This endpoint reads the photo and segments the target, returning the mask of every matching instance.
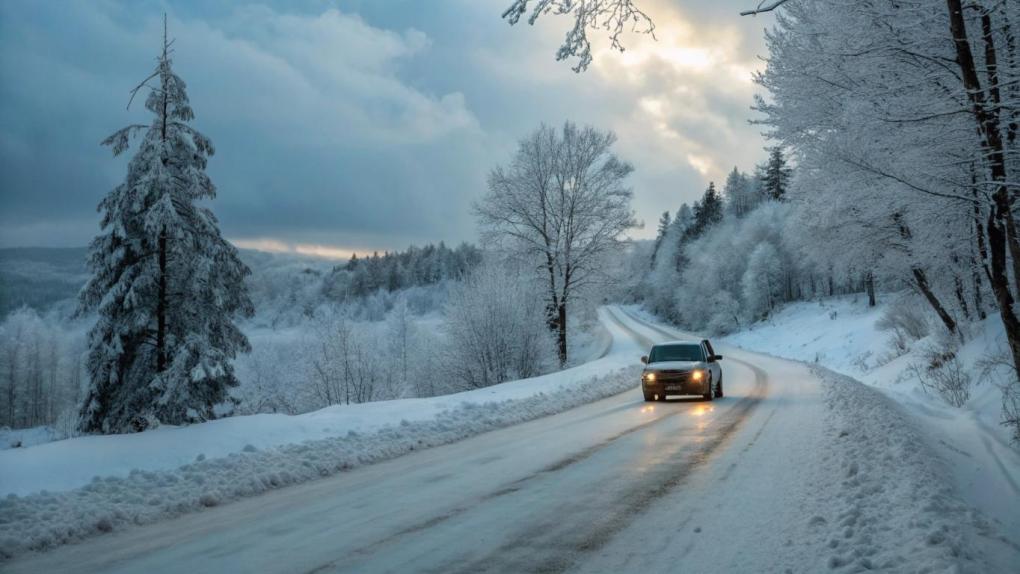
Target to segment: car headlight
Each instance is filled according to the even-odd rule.
[[[644,374],[644,380],[647,382],[654,382],[656,378],[655,373],[653,372],[648,372]]]
[[[693,370],[691,377],[692,381],[696,381],[694,382],[700,381],[703,379],[705,374],[704,371],[699,370],[695,370],[694,372]]]

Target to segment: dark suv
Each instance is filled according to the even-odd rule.
[[[654,345],[647,356],[640,358],[646,365],[641,378],[642,389],[645,401],[665,400],[667,395],[700,395],[706,400],[723,397],[723,380],[720,362],[722,355],[716,355],[708,339],[699,341],[675,341]]]

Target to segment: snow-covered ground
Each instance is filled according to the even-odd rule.
[[[130,528],[38,555],[27,555],[3,565],[8,572],[190,572],[194,571],[333,572],[418,571],[467,572],[575,571],[584,572],[851,572],[879,569],[898,572],[1010,572],[1020,559],[1015,540],[962,501],[942,459],[926,443],[921,429],[899,404],[878,391],[825,369],[721,345],[728,397],[709,403],[694,400],[647,404],[635,389],[556,414],[266,494],[154,524]],[[650,340],[676,339],[678,333],[619,314],[621,321]]]
[[[890,298],[869,309],[863,296],[789,304],[768,320],[722,339],[725,343],[751,350],[820,365],[873,386],[903,406],[917,421],[931,446],[947,463],[964,498],[1011,533],[1013,541],[1020,541],[1020,456],[1015,445],[1010,446],[1008,430],[1000,425],[1001,393],[994,377],[980,377],[979,361],[1004,348],[1004,337],[999,319],[992,317],[973,328],[958,356],[975,381],[971,397],[962,408],[951,407],[940,398],[923,390],[910,366],[924,362],[919,353],[930,340],[913,341],[908,351],[897,351],[891,332],[879,329],[876,324],[885,312]]]
[[[635,359],[643,352],[636,341],[602,310],[599,315],[613,342],[595,361],[556,373],[446,396],[336,406],[301,415],[258,415],[233,417],[179,428],[165,427],[134,435],[86,436],[29,447],[0,451],[0,519],[0,555],[12,555],[29,548],[45,548],[130,524],[145,523],[323,476],[568,409],[635,387]]]
[[[28,428],[18,429],[0,428],[0,451],[15,448],[20,448],[33,446],[54,441],[59,439],[58,433],[51,427],[47,426],[37,426]]]

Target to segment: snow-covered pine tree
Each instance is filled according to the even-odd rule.
[[[145,429],[153,420],[174,425],[217,417],[217,406],[234,402],[228,391],[237,384],[231,361],[237,353],[251,350],[247,339],[233,321],[239,316],[251,316],[254,310],[242,279],[251,272],[240,260],[236,249],[222,238],[212,211],[195,203],[215,196],[215,187],[205,172],[208,157],[214,153],[211,141],[186,123],[194,117],[183,82],[172,70],[164,17],[164,43],[155,71],[134,90],[150,89],[144,106],[156,116],[150,125],[133,125],[118,131],[104,141],[116,155],[126,150],[133,134],[145,131],[137,152],[129,164],[126,180],[111,191],[100,203],[102,233],[90,244],[89,263],[93,275],[80,294],[80,308],[84,311],[98,310],[99,318],[89,334],[89,361],[90,386],[81,409],[80,428],[86,432],[114,433]]]
[[[708,229],[723,219],[723,205],[722,200],[715,188],[714,182],[710,182],[708,189],[705,192],[701,201],[696,203],[693,210],[694,216],[694,220],[693,224],[687,231],[688,237],[693,238],[698,237]]]
[[[664,211],[660,218],[658,226],[657,233],[651,257],[651,266],[654,267],[657,255],[661,246],[663,240],[672,223],[670,211]]]
[[[780,146],[776,146],[771,148],[769,157],[766,163],[763,175],[763,190],[767,198],[774,201],[784,201],[792,170],[788,167]]]

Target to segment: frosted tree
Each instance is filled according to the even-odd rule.
[[[783,277],[782,263],[776,249],[771,243],[766,242],[760,244],[752,253],[749,260],[741,283],[747,312],[752,320],[764,318],[771,313],[780,299],[782,291]]]
[[[556,334],[561,364],[568,359],[567,328],[568,307],[576,294],[607,276],[603,271],[605,258],[623,248],[626,232],[637,225],[631,207],[632,191],[623,183],[634,168],[612,153],[615,134],[566,122],[561,131],[544,125],[523,140],[509,165],[495,168],[489,175],[489,193],[474,207],[484,236],[523,262],[539,270],[546,284],[546,300],[549,325]]]
[[[838,202],[849,207],[826,225],[840,236],[828,245],[837,258],[856,252],[860,259],[882,255],[874,264],[908,270],[907,277],[949,331],[955,331],[960,318],[983,308],[982,290],[991,287],[1016,364],[1020,364],[1020,319],[1013,308],[1019,288],[1015,280],[1020,251],[1014,212],[1007,207],[1016,191],[1020,72],[1014,28],[1020,19],[1018,3],[978,2],[968,11],[956,0],[941,4],[919,2],[836,5],[809,0],[792,1],[768,38],[772,58],[758,81],[772,92],[772,100],[758,102],[775,136],[795,151],[816,184],[798,198],[812,219]],[[852,237],[838,230],[855,227],[861,232]],[[887,27],[874,28],[875,21],[889,22]]]
[[[658,252],[667,233],[672,223],[671,215],[668,211],[664,211],[660,217],[658,225],[657,232],[651,256],[651,264],[654,266]]]
[[[545,307],[542,302],[542,290],[537,279],[529,280],[529,272],[514,272],[494,261],[489,261],[452,292],[445,311],[443,358],[445,377],[458,385],[454,390],[483,387],[542,374],[555,364],[555,346],[546,325]]]
[[[236,249],[221,237],[214,214],[197,202],[215,197],[215,188],[204,169],[214,150],[211,141],[187,123],[194,118],[183,81],[173,71],[164,23],[164,45],[154,72],[132,92],[149,91],[144,105],[154,116],[151,124],[126,126],[105,140],[116,155],[126,151],[133,135],[143,134],[135,156],[129,162],[126,180],[111,191],[100,203],[102,233],[91,242],[88,260],[93,275],[80,294],[80,311],[98,311],[99,319],[89,334],[89,388],[81,409],[82,431],[112,433],[144,429],[155,421],[176,424],[213,419],[234,401],[228,392],[237,382],[231,362],[238,352],[250,351],[249,342],[233,321],[254,314],[243,280],[251,272],[240,260]]]
[[[570,58],[577,58],[578,64],[573,68],[575,72],[580,72],[588,68],[592,61],[592,46],[587,34],[589,29],[602,29],[608,31],[612,48],[622,52],[624,48],[621,39],[624,32],[631,31],[648,34],[654,34],[654,25],[651,19],[639,9],[633,0],[535,0],[527,20],[529,24],[534,24],[541,15],[551,13],[561,15],[568,15],[574,18],[574,25],[567,33],[563,43],[557,52],[556,60],[564,60]],[[503,17],[512,25],[517,24],[521,17],[529,13],[529,5],[533,0],[513,0],[512,4],[503,12]]]
[[[738,217],[744,217],[758,205],[757,191],[746,174],[742,173],[735,167],[728,175],[723,189],[723,193],[726,200],[727,211]]]
[[[990,0],[931,2],[865,2],[841,3],[800,0],[789,2],[767,37],[771,54],[766,71],[757,79],[772,94],[757,105],[766,115],[771,135],[796,153],[801,174],[808,173],[820,184],[810,193],[797,193],[805,208],[824,208],[844,194],[857,209],[850,221],[863,231],[852,243],[831,243],[828,250],[835,255],[862,242],[881,254],[886,263],[896,262],[945,327],[962,339],[967,333],[956,326],[969,316],[981,317],[989,293],[1003,325],[1014,371],[1020,372],[1020,318],[1016,304],[1020,291],[1020,242],[1015,207],[1020,169],[1020,55],[1016,28],[1020,20],[1020,3]],[[845,225],[846,219],[834,214],[832,225]]]
[[[415,351],[417,329],[413,318],[408,307],[406,297],[399,297],[387,318],[386,325],[386,334],[388,353],[391,359],[389,367],[390,367],[397,386],[403,392],[408,391],[412,377],[412,355]],[[423,396],[418,388],[416,396]]]
[[[687,236],[690,238],[698,237],[708,229],[722,220],[723,216],[723,205],[722,200],[715,188],[714,182],[710,182],[709,186],[699,202],[696,202],[693,211],[694,220],[692,225],[687,229]]]
[[[674,225],[685,231],[694,223],[694,214],[693,210],[689,204],[683,203],[678,210],[674,220]]]
[[[676,215],[663,233],[661,243],[646,280],[649,306],[657,313],[665,317],[678,320],[674,297],[683,261],[683,245],[688,232],[694,221],[693,209],[685,202],[678,210]]]
[[[591,43],[588,34],[589,30],[602,31],[608,34],[611,48],[621,52],[625,50],[621,38],[626,31],[654,36],[655,25],[651,18],[639,8],[635,0],[513,0],[511,5],[503,12],[502,17],[512,25],[518,24],[522,16],[528,15],[527,22],[533,25],[542,15],[551,14],[566,16],[573,19],[573,24],[556,54],[557,61],[573,58],[579,60],[573,71],[578,72],[586,70],[593,60]],[[741,11],[740,15],[753,15],[774,10],[789,0],[761,0],[751,9]]]

